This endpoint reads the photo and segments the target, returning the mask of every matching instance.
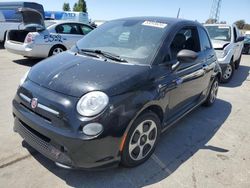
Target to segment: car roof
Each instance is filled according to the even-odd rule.
[[[202,24],[201,24],[197,21],[193,21],[189,20],[176,18],[166,17],[159,17],[149,16],[147,17],[132,17],[117,19],[118,20],[131,20],[148,21],[161,22],[173,25],[178,24],[189,24],[202,26]]]

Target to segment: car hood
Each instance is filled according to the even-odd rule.
[[[34,9],[28,8],[20,8],[16,11],[22,15],[23,22],[24,26],[31,25],[31,24],[35,24],[39,25],[44,28],[45,28],[45,26],[43,16],[40,12]]]
[[[32,67],[27,78],[41,86],[57,92],[76,97],[80,97],[86,93],[92,91],[102,91],[106,92],[110,96],[117,95],[137,88],[141,84],[145,83],[146,79],[147,79],[150,68],[149,66],[142,66],[136,65],[107,62],[101,60],[74,54],[68,51],[52,57],[42,61],[36,65]]]
[[[231,43],[227,41],[216,40],[212,40],[212,44],[214,49],[223,49],[229,44]]]

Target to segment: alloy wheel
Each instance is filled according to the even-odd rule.
[[[58,47],[54,49],[52,54],[55,55],[59,54],[59,53],[63,52],[63,49],[59,47]]]
[[[136,161],[138,161],[144,159],[150,152],[154,146],[157,138],[157,127],[155,122],[151,120],[146,120],[142,122],[141,122],[134,131],[131,137],[129,144],[129,154],[132,159]]]
[[[213,103],[216,99],[218,91],[219,84],[217,80],[213,83],[213,85],[211,89],[210,98],[210,102]]]
[[[233,68],[231,64],[228,64],[224,74],[223,73],[223,78],[226,80],[230,78],[232,76]]]

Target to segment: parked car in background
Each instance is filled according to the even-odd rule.
[[[246,54],[250,54],[250,36],[249,38],[245,38],[244,41],[243,53]]]
[[[207,32],[205,28],[197,22],[178,19],[151,17],[140,17],[138,18],[127,18],[107,22],[91,32],[78,42],[72,49],[42,61],[31,68],[22,79],[20,86],[13,101],[13,112],[15,120],[14,130],[20,134],[26,142],[61,167],[70,168],[103,168],[120,163],[128,167],[134,167],[146,161],[153,153],[162,132],[168,129],[178,120],[200,105],[210,106],[215,102],[218,89],[218,82],[221,77],[221,70]]]
[[[41,13],[41,14],[44,18],[44,10],[42,5],[37,3],[29,2],[0,2],[0,42],[2,42],[4,43],[6,36],[8,30],[23,28],[23,25],[21,25],[22,21],[22,17],[20,13],[16,11],[20,8],[31,8],[36,10]]]
[[[32,9],[23,8],[18,11],[22,14],[23,19],[23,23],[25,28],[22,30],[12,30],[8,31],[5,44],[5,48],[10,52],[28,57],[44,58],[50,56],[60,53],[66,50],[71,48],[75,43],[88,33],[94,29],[90,26],[82,23],[69,21],[55,21],[53,20],[44,22],[42,16],[39,12]]]
[[[236,25],[218,24],[204,24],[207,29],[211,39],[212,39],[212,43],[217,55],[218,60],[220,65],[222,69],[223,75],[221,80],[224,84],[230,81],[234,73],[235,69],[238,69],[241,59],[243,46],[243,42],[244,38],[240,33]]]

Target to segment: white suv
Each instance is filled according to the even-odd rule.
[[[239,68],[243,46],[243,42],[244,38],[240,33],[236,25],[218,24],[205,24],[206,29],[207,29],[209,34],[212,41],[212,43],[217,55],[218,61],[221,67],[223,75],[221,80],[224,84],[225,83],[229,82],[233,75],[235,70]]]

